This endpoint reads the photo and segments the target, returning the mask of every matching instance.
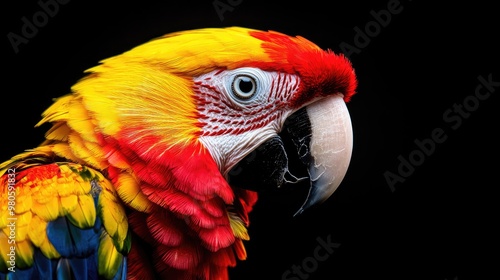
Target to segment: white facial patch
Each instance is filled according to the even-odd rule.
[[[292,112],[293,108],[289,106],[291,100],[298,89],[300,81],[297,76],[284,73],[263,71],[257,68],[244,67],[232,70],[217,70],[195,78],[194,83],[195,96],[197,103],[198,120],[201,126],[201,140],[209,150],[214,158],[218,163],[221,170],[228,170],[251,151],[270,138],[274,136],[280,131],[285,120]]]

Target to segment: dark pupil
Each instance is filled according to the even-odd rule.
[[[247,78],[240,78],[239,83],[238,85],[240,90],[244,93],[248,93],[252,91],[253,89],[253,84],[251,80]]]

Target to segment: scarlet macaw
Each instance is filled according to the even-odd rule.
[[[299,212],[328,198],[342,181],[350,160],[352,145],[352,128],[346,104],[355,92],[357,81],[351,64],[343,55],[324,50],[300,36],[294,37],[273,31],[263,31],[238,27],[201,29],[172,33],[150,41],[120,55],[106,59],[86,71],[87,75],[73,86],[70,94],[56,99],[38,124],[51,123],[44,142],[36,148],[25,151],[0,165],[0,277],[8,279],[98,279],[228,279],[228,268],[247,257],[243,242],[248,240],[249,213],[258,199],[253,189],[282,186],[288,172],[287,153],[278,134],[285,130],[295,142],[301,160],[308,168],[311,185],[309,195]]]

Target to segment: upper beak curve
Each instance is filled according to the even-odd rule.
[[[302,121],[293,121],[288,123],[287,130],[292,136],[292,140],[295,144],[299,152],[299,156],[308,169],[310,183],[310,187],[307,199],[295,215],[301,214],[305,210],[313,205],[321,203],[328,199],[341,183],[347,171],[351,159],[353,143],[353,137],[352,126],[350,116],[346,105],[341,94],[336,94],[317,101],[305,107],[305,116],[301,116]],[[305,118],[309,119],[309,124],[304,126]],[[302,114],[298,112],[295,114]]]

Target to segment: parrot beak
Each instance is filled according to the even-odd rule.
[[[291,116],[291,120],[286,127],[289,134],[292,135],[292,140],[297,148],[299,156],[303,163],[307,165],[310,183],[310,187],[307,199],[295,215],[300,214],[306,209],[316,204],[322,203],[331,196],[341,183],[347,171],[351,159],[353,142],[353,135],[350,116],[342,95],[335,95],[315,102],[300,110]]]
[[[281,136],[276,136],[268,140],[238,163],[228,174],[228,181],[232,186],[259,191],[281,186],[284,182],[295,183],[285,178],[289,171],[289,161],[292,151],[287,151],[281,137],[289,137],[294,144],[296,149],[292,153],[297,153],[301,163],[307,169],[308,177],[310,184],[307,198],[295,215],[301,214],[305,210],[328,199],[338,187],[346,174],[351,158],[353,143],[353,135],[350,116],[346,105],[341,94],[337,94],[316,101],[300,109],[286,119]],[[295,178],[295,182],[303,180]]]

